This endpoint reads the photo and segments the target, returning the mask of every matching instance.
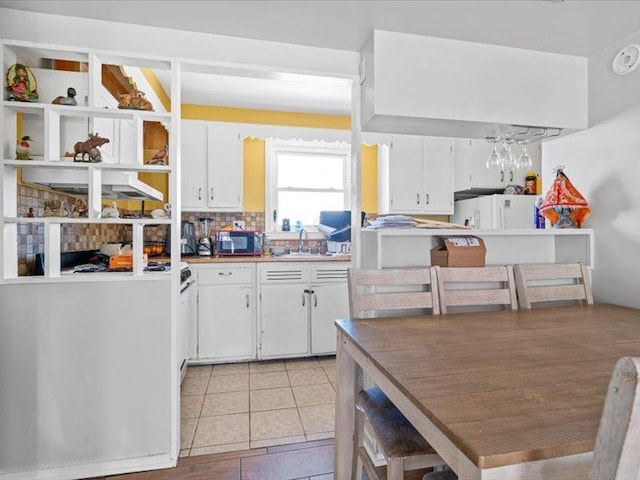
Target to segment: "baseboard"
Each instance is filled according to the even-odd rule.
[[[0,473],[0,480],[62,480],[77,479],[103,476],[176,467],[177,459],[172,459],[169,454],[151,456],[82,465],[75,465],[20,472],[6,473]]]

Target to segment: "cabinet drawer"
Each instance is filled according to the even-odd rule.
[[[325,265],[311,266],[311,282],[316,283],[344,283],[347,279],[347,271],[350,266],[350,263],[336,263],[332,262]]]
[[[246,265],[242,266],[215,266],[199,267],[198,278],[199,285],[241,284],[252,285],[255,277],[254,271],[254,267]]]

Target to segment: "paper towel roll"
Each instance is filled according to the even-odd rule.
[[[335,228],[327,226],[328,225],[319,224],[318,226],[318,230],[327,237],[333,232],[336,230]]]

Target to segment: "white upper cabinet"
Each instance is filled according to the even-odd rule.
[[[417,214],[451,214],[453,210],[453,174],[454,170],[453,151],[453,139],[446,138],[394,135],[390,148],[379,147],[378,212],[382,214],[390,213]]]
[[[182,199],[182,208],[185,209],[195,208],[200,209],[206,208],[207,203],[207,127],[205,123],[187,122],[183,122],[182,127],[182,140],[181,147],[182,169],[181,185]]]
[[[449,138],[432,138],[425,138],[424,145],[424,162],[423,173],[424,185],[423,192],[424,212],[434,214],[453,214],[454,150],[453,140]]]
[[[424,142],[422,137],[400,136],[395,136],[390,150],[388,183],[389,193],[389,202],[386,207],[389,212],[417,212],[422,210],[424,201],[421,197],[423,188],[423,157]]]
[[[208,125],[208,204],[211,209],[229,211],[242,211],[243,187],[243,167],[242,144],[238,129],[233,125],[219,125]]]
[[[454,188],[456,192],[471,190],[480,190],[484,189],[491,190],[502,189],[509,185],[515,184],[524,186],[527,169],[510,169],[486,168],[486,161],[487,157],[491,151],[492,147],[485,139],[455,139],[455,184]],[[540,174],[541,162],[541,149],[540,143],[527,144],[527,152],[532,160],[532,170]],[[522,153],[522,146],[513,145],[512,150],[515,156],[519,157]]]
[[[182,206],[183,210],[208,211],[242,211],[243,187],[243,167],[242,142],[237,126],[197,121],[183,121],[182,126],[183,139],[182,146],[183,171],[182,176]]]

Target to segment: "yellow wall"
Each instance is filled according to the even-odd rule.
[[[272,111],[210,106],[183,104],[182,109],[182,119],[247,123],[341,129],[350,130],[350,116],[320,115],[304,113]],[[243,148],[244,156],[244,211],[265,212],[265,141],[258,139],[245,139]],[[362,210],[370,214],[377,212],[377,146],[363,146],[361,152],[361,163],[362,167],[361,178],[362,194],[361,198]]]

